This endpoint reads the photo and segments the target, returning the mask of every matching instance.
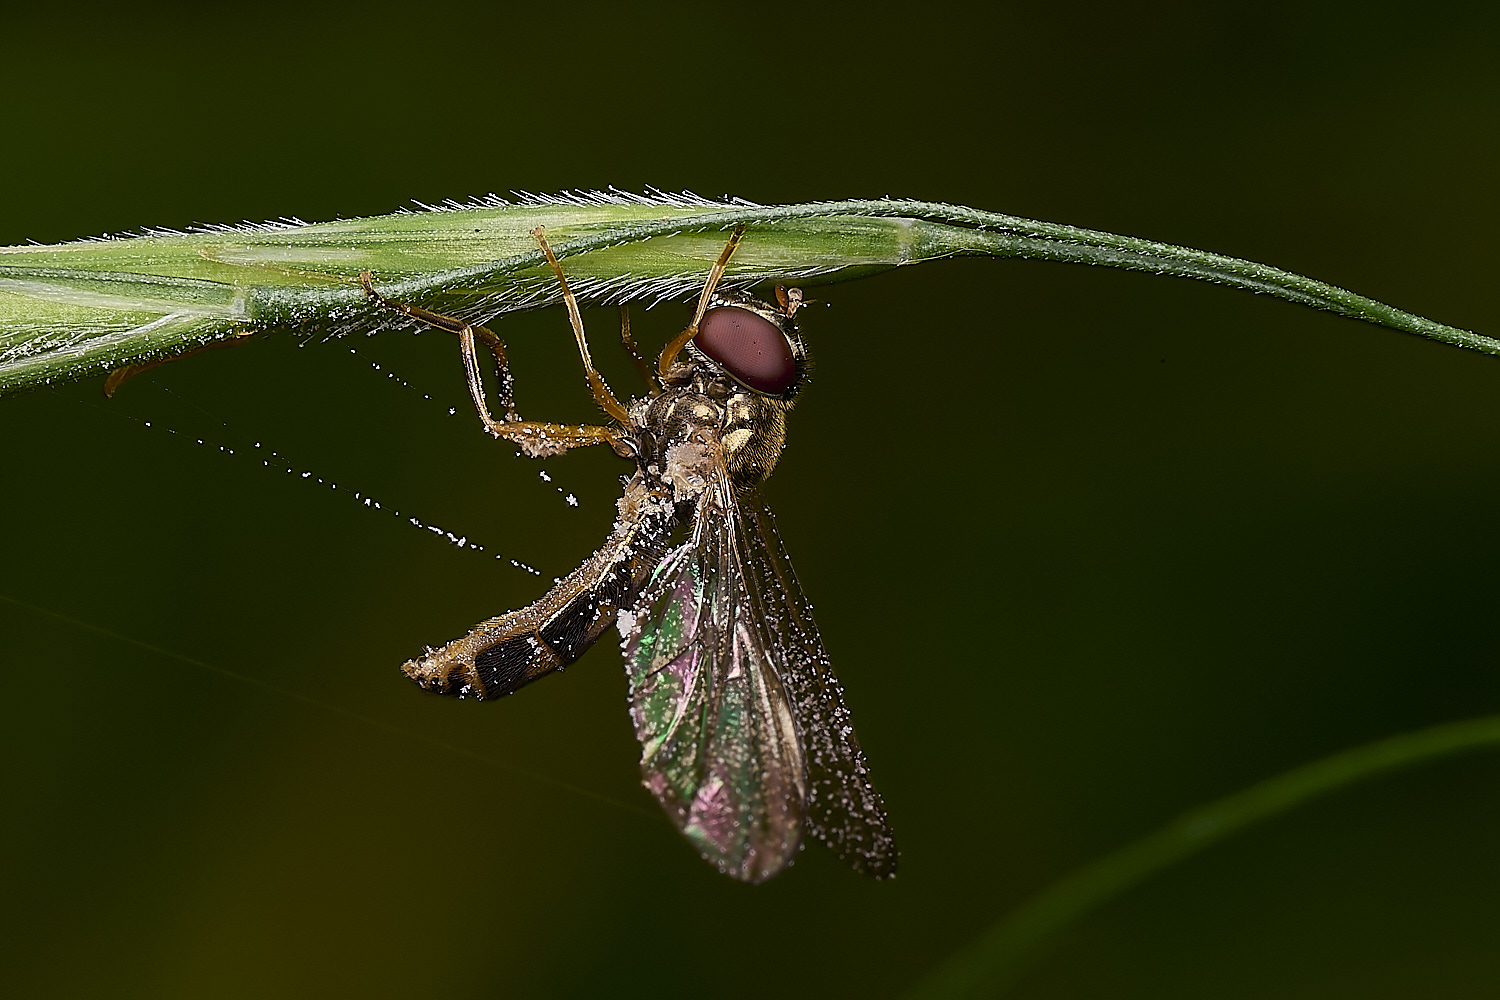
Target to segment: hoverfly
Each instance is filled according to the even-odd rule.
[[[619,403],[592,364],[576,299],[540,227],[533,232],[559,282],[590,388],[613,426],[562,425],[521,420],[516,414],[503,342],[492,331],[379,296],[368,273],[360,278],[372,299],[458,336],[470,391],[485,430],[536,458],[598,443],[635,462],[611,534],[602,547],[534,604],[479,624],[467,635],[404,664],[404,673],[426,690],[481,699],[507,695],[580,657],[612,624],[619,630],[630,689],[630,713],[642,750],[643,782],[702,857],[730,876],[755,884],[790,865],[806,832],[821,840],[856,870],[880,878],[894,874],[898,857],[880,796],[872,786],[841,690],[769,513],[754,491],[774,469],[785,442],[785,417],[806,374],[806,353],[793,321],[802,294],[778,286],[774,305],[744,293],[714,294],[744,229],[737,229],[711,270],[690,325],[661,351],[651,393],[626,407]],[[496,358],[502,421],[489,415],[475,346],[478,338]],[[621,337],[642,372],[650,374],[630,338],[627,316]]]

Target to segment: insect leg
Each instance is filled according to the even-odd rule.
[[[628,304],[622,303],[620,307],[621,319],[621,339],[623,346],[647,385],[653,387],[653,393],[659,391],[655,387],[650,369],[639,351],[638,347],[631,334],[629,310]]]
[[[543,226],[537,226],[532,232],[559,281],[590,389],[598,405],[611,417],[622,424],[628,424],[628,413],[616,398],[592,364],[577,301],[569,287],[559,263],[545,237]]]
[[[790,288],[778,284],[775,288],[775,294],[783,315],[790,319],[794,316],[797,310],[806,304],[802,290],[798,288]]]
[[[216,341],[172,355],[143,363],[128,365],[112,370],[104,383],[103,392],[106,397],[112,397],[116,390],[126,381],[148,370],[204,352],[241,343],[253,333],[249,330],[231,334],[228,338]]]
[[[520,420],[513,406],[513,381],[508,367],[503,341],[488,329],[418,307],[388,299],[375,290],[370,272],[360,274],[360,281],[367,294],[378,302],[437,328],[457,334],[469,389],[483,426],[492,436],[515,443],[530,457],[545,457],[579,447],[602,443],[610,445],[617,453],[626,454],[630,451],[620,431],[614,428],[586,425],[569,425]],[[483,341],[496,359],[499,379],[499,399],[506,411],[506,419],[498,422],[491,415],[486,404],[481,372],[475,347],[476,338]]]
[[[485,343],[497,363],[498,395],[507,422],[520,421],[513,402],[513,379],[509,369],[504,343],[496,334],[481,325],[477,327],[467,322],[404,303],[391,300],[374,290],[372,273],[365,271],[358,277],[366,294],[377,302],[429,325],[459,335],[461,353],[471,394],[486,427],[496,423],[490,415],[485,402],[482,380],[474,345],[476,337]]]
[[[692,321],[688,328],[667,344],[658,359],[658,374],[664,377],[675,361],[677,355],[686,344],[695,337],[712,295],[745,231],[745,227],[741,225],[735,228],[725,248],[711,270],[700,298]]]

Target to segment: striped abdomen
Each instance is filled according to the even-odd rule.
[[[654,495],[639,475],[630,484],[620,503],[620,514],[605,545],[534,604],[482,623],[467,635],[402,666],[404,673],[426,690],[482,699],[508,694],[554,670],[574,662],[614,623],[620,609],[630,607],[641,585],[663,555],[674,519],[671,500]]]

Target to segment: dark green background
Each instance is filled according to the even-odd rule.
[[[898,992],[1033,892],[1189,807],[1329,752],[1427,724],[1500,711],[1500,361],[1209,285],[1047,263],[968,259],[821,289],[804,325],[818,363],[768,495],[824,631],[905,853],[893,884],[861,881],[814,844],[774,883],[745,888],[702,865],[640,787],[618,656],[608,641],[565,674],[494,705],[423,697],[395,669],[410,655],[537,596],[544,581],[454,548],[350,500],[354,488],[560,576],[603,538],[623,464],[603,453],[526,462],[478,433],[445,334],[307,343],[283,334],[157,370],[104,403],[96,380],[3,401],[0,594],[118,633],[111,637],[0,599],[3,978],[11,996],[885,996]],[[1061,5],[1052,13],[932,4],[820,12],[812,6],[537,12],[360,3],[319,14],[246,5],[168,18],[128,10],[6,21],[0,245],[200,222],[351,216],[493,191],[655,186],[776,202],[887,194],[942,200],[1212,249],[1301,271],[1459,326],[1495,333],[1500,23],[1477,5]],[[1016,990],[1024,998],[1485,997],[1500,991],[1500,758],[1480,755],[1382,779],[1312,805],[1178,867],[1080,924]],[[591,416],[561,312],[507,318],[523,414],[558,420]],[[244,458],[257,439],[341,486],[334,493]],[[623,392],[634,384],[609,344],[616,319],[607,309],[586,314],[607,373]],[[669,304],[636,318],[656,344],[684,322]],[[186,665],[140,643],[194,657],[241,679]]]

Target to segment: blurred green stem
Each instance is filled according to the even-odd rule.
[[[1273,817],[1304,802],[1347,785],[1401,767],[1432,761],[1457,753],[1500,745],[1500,715],[1425,728],[1344,751],[1268,780],[1184,814],[1157,831],[1063,878],[991,927],[974,943],[951,957],[907,993],[911,997],[991,997],[1004,994],[1050,941],[1074,922],[1163,869],[1256,822]]]

